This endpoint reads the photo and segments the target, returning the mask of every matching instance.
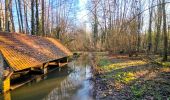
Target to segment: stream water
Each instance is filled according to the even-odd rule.
[[[91,73],[90,59],[89,55],[83,55],[77,59],[70,62],[67,66],[60,69],[54,70],[56,71],[51,72],[45,76],[44,77],[40,77],[33,81],[17,89],[12,91],[5,94],[0,95],[0,100],[93,100],[93,98],[91,92],[92,87],[93,87],[89,79],[90,79],[92,75]]]

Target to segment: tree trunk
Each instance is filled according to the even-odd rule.
[[[8,20],[9,22],[9,0],[5,0],[5,31],[9,32],[9,25],[7,24],[9,24]]]
[[[157,24],[156,22],[157,26],[156,25],[157,29],[155,40],[155,47],[154,52],[157,53],[160,39],[161,28],[162,20],[162,5],[159,5],[157,11],[157,17],[158,15],[157,20]],[[158,5],[159,4],[162,2],[159,0],[159,1]]]
[[[35,29],[34,20],[35,22],[34,15],[34,0],[31,0],[31,34],[34,35],[35,35]]]
[[[22,13],[21,4],[21,0],[18,0],[19,13],[21,25],[21,32],[25,32],[23,30],[23,22]]]
[[[94,1],[94,19],[93,32],[94,44],[95,48],[97,46],[97,42],[98,40],[97,41],[98,37],[98,25],[97,12],[97,6],[96,8],[97,4],[97,1]]]
[[[41,18],[42,22],[42,36],[45,36],[44,27],[44,11],[45,13],[44,6],[45,8],[44,4],[44,0],[40,1],[42,2],[42,20]]]
[[[17,16],[19,28],[19,32],[21,32],[21,26],[19,13],[18,9],[18,5],[17,0],[15,0],[16,9],[17,13]]]
[[[29,27],[28,24],[27,11],[27,7],[24,3],[24,10],[25,22],[25,26],[26,34],[30,33],[29,32],[29,28],[28,30]],[[25,0],[25,2],[26,2],[26,1]]]
[[[140,51],[141,41],[141,33],[140,32],[142,23],[142,19],[141,16],[142,18],[141,14],[139,14],[141,11],[141,7],[142,9],[141,5],[141,1],[138,1],[137,14],[138,14],[137,21],[138,25],[137,32],[137,51],[139,52]]]
[[[166,15],[165,4],[165,0],[163,0],[162,4],[163,2],[162,6],[163,14],[163,28],[164,42],[164,48],[163,57],[163,61],[167,61],[167,55],[168,41],[167,33],[166,26]]]
[[[153,8],[150,8],[149,11],[149,15],[150,13],[149,18],[149,23],[148,36],[148,54],[151,50],[152,46],[152,18],[153,12]],[[153,4],[153,0],[151,3],[151,7]]]
[[[3,16],[2,7],[2,1],[0,1],[0,15],[1,13],[0,20],[0,31],[3,31],[3,27],[2,24],[3,26],[2,20]]]
[[[39,17],[38,4],[38,0],[36,0],[36,34],[39,35]]]
[[[12,4],[12,0],[10,0],[9,7],[10,13],[10,17],[12,25],[12,32],[15,32],[15,29],[13,17]]]

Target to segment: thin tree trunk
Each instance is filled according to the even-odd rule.
[[[21,32],[21,26],[19,13],[18,9],[18,5],[17,0],[15,0],[16,9],[17,13],[17,16],[19,28],[19,32]]]
[[[9,32],[9,25],[7,24],[9,24],[8,20],[9,22],[9,0],[5,0],[5,31]]]
[[[163,14],[163,27],[164,41],[164,50],[163,57],[163,61],[167,61],[167,55],[168,41],[167,33],[166,26],[166,15],[165,4],[165,0],[163,0],[162,4],[163,2],[162,6]]]
[[[36,34],[39,35],[39,17],[38,4],[38,0],[36,0]]]
[[[35,29],[34,20],[35,22],[34,13],[34,0],[31,0],[31,34],[34,35],[35,35]]]
[[[12,31],[15,32],[15,29],[13,17],[12,4],[12,0],[10,0],[10,4],[9,2],[10,6],[9,7],[10,13],[10,17],[12,25]]]
[[[42,2],[42,20],[41,18],[42,22],[42,36],[45,36],[44,27],[44,11],[45,13],[44,6],[45,8],[44,4],[44,0],[40,1]]]
[[[149,15],[150,13],[149,18],[149,23],[148,36],[148,54],[151,50],[152,46],[152,18],[153,12],[153,8],[150,8],[149,11]],[[153,0],[151,3],[151,7],[153,4]]]
[[[157,14],[158,18],[157,19],[157,24],[156,22],[157,26],[156,25],[157,29],[155,40],[155,48],[154,52],[157,53],[160,39],[161,26],[162,22],[162,5],[159,5],[157,10]],[[159,0],[159,4],[162,2]]]
[[[47,22],[46,27],[47,29],[46,34],[47,32],[46,36],[48,34],[49,36],[50,30],[50,6],[51,2],[50,4],[51,0],[49,0],[48,5],[48,9],[47,20],[46,18]]]
[[[20,17],[21,27],[21,32],[25,32],[23,30],[23,22],[22,13],[21,4],[21,0],[18,0],[19,13]]]
[[[94,1],[94,19],[93,32],[94,44],[95,48],[97,46],[98,32],[98,25],[97,12],[97,6],[96,8],[97,4],[97,1]]]
[[[3,16],[2,9],[2,1],[0,1],[0,15],[1,13],[0,20],[0,31],[3,31],[2,24],[2,14]]]
[[[27,7],[25,3],[24,5],[24,10],[25,22],[25,26],[26,34],[30,33],[29,32],[28,26],[29,28],[28,24],[27,11]]]
[[[138,15],[137,22],[138,20],[138,24],[137,35],[137,51],[139,52],[140,51],[141,41],[141,36],[140,31],[142,22],[141,18],[142,20],[141,15]],[[138,1],[138,4],[137,13],[140,13],[141,9],[141,1]]]

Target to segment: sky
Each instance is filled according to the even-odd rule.
[[[89,19],[88,13],[89,15],[86,5],[87,7],[88,0],[79,0],[79,11],[77,13],[77,18],[79,21],[82,27],[85,27],[85,29],[88,33],[91,29],[91,27],[88,19]]]
[[[88,12],[86,8],[87,0],[79,0],[79,12],[77,14],[77,18],[80,20],[78,21],[85,22],[89,19],[88,18],[87,14]]]

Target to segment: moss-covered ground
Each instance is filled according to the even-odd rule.
[[[94,89],[95,97],[98,99],[109,99],[120,100],[124,99],[135,100],[142,100],[140,99],[149,100],[170,100],[170,62],[161,62],[163,66],[159,66],[155,64],[143,61],[143,60],[135,58],[132,59],[127,57],[120,58],[119,56],[114,57],[108,56],[99,56],[95,57],[95,68],[98,69],[94,76],[94,82],[95,86]]]

